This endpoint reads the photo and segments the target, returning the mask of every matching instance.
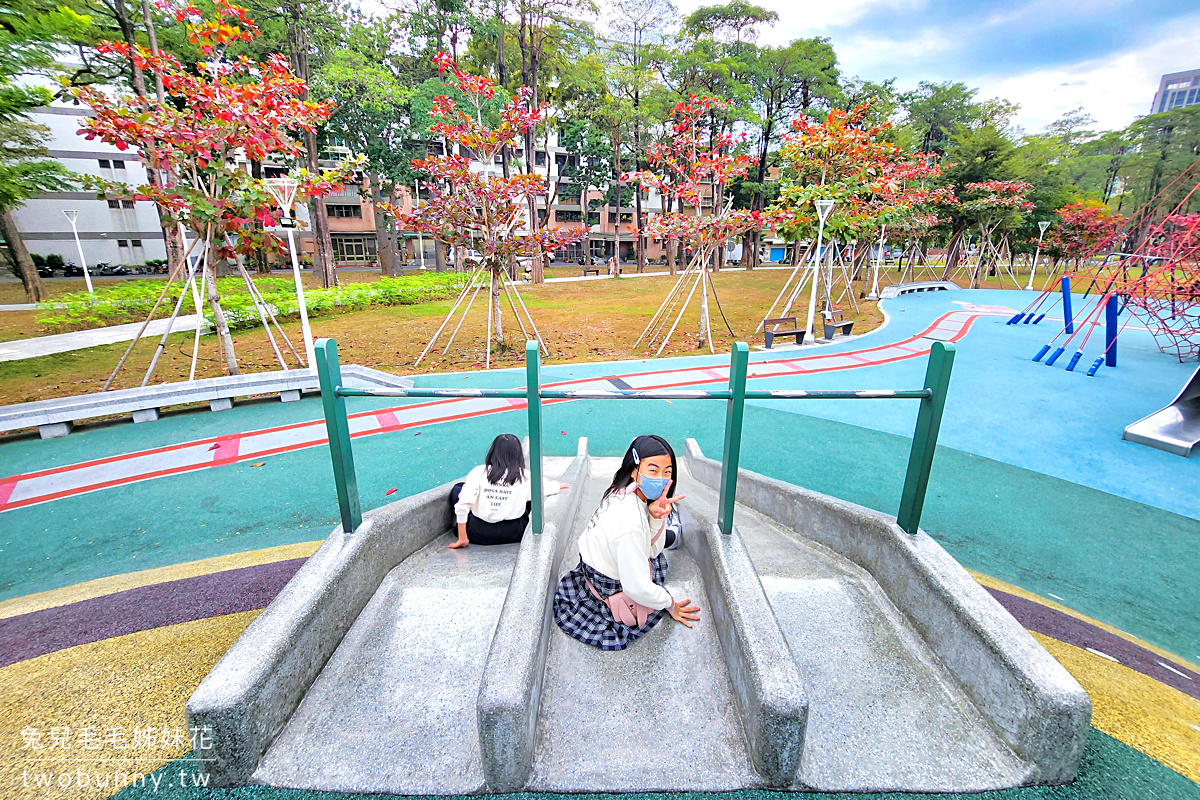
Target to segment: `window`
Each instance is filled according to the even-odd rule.
[[[341,218],[362,218],[362,210],[361,205],[357,204],[350,205],[348,204],[326,204],[328,217]]]
[[[1195,102],[1197,95],[1197,89],[1192,89],[1188,92],[1186,104],[1189,105],[1193,104]]]
[[[129,246],[128,240],[122,239],[118,239],[117,244],[119,248],[125,248]]]
[[[596,225],[600,224],[600,211],[589,211],[587,215],[587,223],[590,225]]]
[[[545,151],[535,151],[535,166],[546,166],[546,155]]]
[[[121,202],[118,200],[109,199],[107,202],[108,207],[111,209],[121,209]]]
[[[497,153],[494,158],[494,163],[499,164],[503,164],[503,156],[501,153]]]
[[[373,263],[376,259],[377,251],[376,247],[377,243],[374,235],[366,236],[332,236],[332,241],[336,264]]]
[[[135,248],[139,248],[143,246],[142,244],[142,240],[138,239],[133,239],[135,240],[131,240],[131,246]]]
[[[111,168],[111,162],[107,159],[99,159],[98,161],[100,169],[107,169]]]
[[[121,207],[125,209],[135,209],[135,202],[132,200],[121,200]]]
[[[126,168],[125,162],[122,160],[113,160],[112,163],[114,169],[122,169],[122,170]]]
[[[580,222],[582,218],[580,211],[559,209],[555,211],[556,220],[559,222]]]

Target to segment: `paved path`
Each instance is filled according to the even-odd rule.
[[[137,322],[94,329],[6,342],[0,342],[0,361],[14,361],[133,340],[136,336],[143,323]],[[194,314],[177,317],[172,329],[177,332],[184,331],[194,331],[197,318]],[[167,329],[168,319],[151,320],[144,333],[145,337],[161,336]]]
[[[220,466],[326,444],[324,419],[302,423],[239,433],[0,478],[0,512],[154,478]],[[926,356],[934,341],[956,341],[966,335],[973,322],[981,316],[1012,316],[1011,308],[989,307],[944,313],[922,331],[899,341],[847,352],[834,352],[804,356],[796,349],[779,358],[752,361],[749,373],[751,379],[803,375],[859,368]],[[349,415],[350,435],[358,437],[526,408],[526,402],[518,399],[457,398],[409,404]],[[676,389],[728,383],[728,365],[700,365],[666,369],[647,369],[601,377],[576,379],[545,384],[547,388],[582,390],[641,389]],[[918,384],[899,388],[920,388]]]

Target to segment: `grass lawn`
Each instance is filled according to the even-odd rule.
[[[522,295],[551,351],[550,363],[593,361],[653,356],[653,351],[632,346],[669,290],[673,279],[665,275],[651,278],[563,283],[522,287]],[[374,308],[312,318],[314,337],[336,337],[342,362],[361,364],[400,374],[477,369],[484,365],[487,296],[481,292],[448,353],[437,349],[414,370],[414,361],[451,307],[451,301]],[[0,362],[0,405],[98,391],[128,345],[117,344],[22,361]],[[734,339],[762,342],[755,329],[781,288],[788,273],[780,271],[732,271],[714,277],[724,310],[735,335],[730,337],[715,303],[710,302],[715,351],[727,353]],[[261,371],[279,368],[263,329],[235,331],[235,350],[243,371]],[[152,381],[156,382],[187,380],[193,333],[172,334]],[[700,305],[697,293],[663,355],[685,355],[709,351],[697,349]],[[113,387],[138,386],[159,340],[139,342]],[[492,357],[493,368],[522,365],[525,339],[506,305],[502,314],[511,348]],[[224,373],[216,336],[202,336],[196,377],[215,377]],[[867,332],[883,320],[874,303],[861,302],[857,315],[847,299],[842,303],[848,319],[856,320],[856,332]],[[299,321],[287,321],[283,327],[296,348],[302,352]],[[33,312],[2,312],[0,322],[14,315]],[[377,273],[346,273],[348,278]]]

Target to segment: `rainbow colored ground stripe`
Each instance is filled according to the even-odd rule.
[[[7,706],[36,686],[35,698],[0,710],[0,718],[15,720],[22,729],[79,728],[103,719],[105,728],[183,727],[182,706],[197,684],[261,608],[265,607],[321,542],[306,542],[120,575],[0,602],[0,694]],[[1190,779],[1200,783],[1200,667],[1071,610],[985,576],[975,576],[1082,684],[1094,701],[1093,727]],[[111,789],[46,794],[44,789],[24,792],[18,768],[29,768],[18,731],[4,731],[0,741],[0,782],[19,788],[17,797],[104,797]],[[92,771],[153,770],[187,754],[187,746],[138,751],[135,757],[113,750]],[[39,768],[52,771],[72,763],[52,759]]]

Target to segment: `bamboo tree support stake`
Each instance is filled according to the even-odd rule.
[[[468,314],[484,284],[478,280],[475,285],[475,290],[463,311],[458,324],[450,338],[443,349],[442,354],[445,355],[448,351],[466,319]]]
[[[270,320],[274,325],[281,338],[295,358],[298,366],[302,368],[305,366],[304,361],[286,334],[271,308],[255,284],[251,281],[250,286],[253,293],[257,295]]]
[[[512,287],[517,299],[529,320],[531,328],[534,332],[536,338],[542,349],[549,358],[550,350],[542,338],[537,328],[533,317],[528,310],[524,303],[523,298],[514,282]]]
[[[160,357],[166,346],[167,341],[183,304],[187,296],[187,291],[194,276],[189,274],[188,279],[183,286],[172,313],[167,323],[166,329],[163,333],[153,355],[148,368],[140,384],[141,387],[145,387],[151,378]]]
[[[670,339],[683,316],[694,295],[696,290],[700,285],[703,274],[703,268],[702,267],[699,275],[693,284],[691,291],[688,296],[675,321],[671,328],[663,339],[658,349],[655,354],[656,357],[660,355]]]
[[[170,275],[166,284],[133,340],[129,344],[124,354],[103,386],[101,391],[107,391],[124,365],[131,352],[144,333],[162,301],[166,296],[173,279]]]
[[[453,317],[462,301],[471,290],[475,288],[475,281],[482,267],[478,267],[467,279],[463,289],[450,310],[439,327],[414,363],[414,366],[418,365],[435,345],[446,326]]]

